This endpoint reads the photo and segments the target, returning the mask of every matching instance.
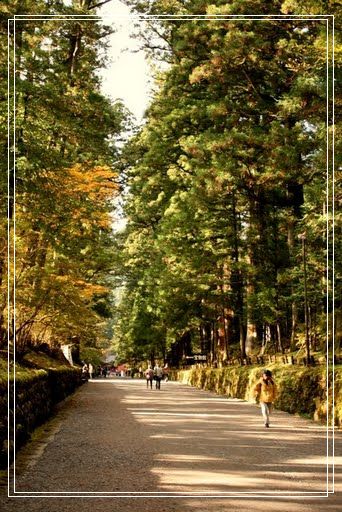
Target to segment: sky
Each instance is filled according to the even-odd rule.
[[[102,79],[102,92],[113,100],[122,99],[125,105],[132,113],[135,117],[137,122],[141,122],[149,101],[149,95],[151,91],[152,80],[150,74],[150,69],[145,57],[145,53],[139,49],[138,43],[132,39],[132,19],[129,15],[130,11],[128,7],[118,0],[112,0],[98,10],[98,14],[102,16],[105,24],[113,25],[117,31],[109,37],[109,43],[110,47],[108,51],[109,62],[106,69],[101,70],[100,75]],[[118,198],[115,210],[113,229],[115,231],[120,231],[125,228],[126,222],[120,204],[120,198]]]
[[[139,44],[130,37],[132,34],[132,17],[129,16],[130,12],[129,8],[118,0],[112,0],[100,8],[97,13],[102,16],[105,24],[115,26],[116,32],[108,38],[110,46],[108,52],[109,61],[106,69],[101,70],[100,75],[102,79],[102,92],[113,100],[118,99],[122,99],[125,105],[132,113],[135,117],[137,122],[141,124],[144,112],[148,105],[153,81],[144,51],[139,50]],[[127,220],[123,215],[121,204],[121,198],[119,197],[115,204],[113,230],[117,232],[125,228]]]
[[[108,53],[110,60],[107,68],[101,71],[103,93],[113,99],[122,99],[127,108],[133,113],[139,123],[141,121],[145,110],[149,101],[149,93],[151,92],[152,80],[148,64],[143,51],[138,51],[139,46],[137,42],[130,38],[132,31],[132,18],[128,17],[130,12],[128,7],[118,0],[112,0],[98,10],[98,14],[104,18],[104,22],[109,25],[113,24],[116,29],[116,33],[111,36],[109,40],[110,46]]]

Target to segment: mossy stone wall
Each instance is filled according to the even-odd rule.
[[[304,415],[317,421],[327,421],[327,403],[329,403],[329,425],[331,421],[333,396],[333,369],[328,369],[328,387],[327,383],[327,367],[306,367],[287,365],[272,365],[268,367],[272,372],[278,388],[278,396],[275,402],[275,407],[286,412]],[[262,367],[238,366],[218,369],[199,367],[193,367],[188,370],[171,371],[170,378],[202,389],[213,391],[219,394],[251,401],[254,400],[254,387],[262,372]],[[342,422],[342,369],[340,365],[334,370],[334,424],[341,428]]]
[[[10,454],[10,460],[13,456],[13,419],[14,395],[15,397],[15,409],[16,429],[15,436],[17,449],[27,441],[34,429],[45,421],[51,414],[55,405],[60,401],[70,394],[82,383],[80,369],[64,367],[59,369],[36,370],[30,371],[30,374],[18,372],[14,385],[14,380],[10,378],[9,385],[10,409],[9,408],[10,420],[10,442],[8,447],[8,407],[7,402],[8,386],[7,382],[0,381],[0,468],[6,468],[8,460],[8,450]]]

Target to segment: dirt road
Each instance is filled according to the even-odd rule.
[[[43,426],[30,444],[22,450],[16,460],[15,479],[11,476],[11,498],[2,497],[2,505],[7,512],[61,512],[154,511],[163,512],[218,511],[286,511],[299,512],[338,511],[342,506],[340,475],[336,473],[336,493],[327,496],[327,433],[325,428],[312,422],[278,411],[274,412],[270,429],[265,429],[258,407],[239,400],[229,399],[171,382],[163,383],[161,391],[145,389],[145,381],[119,378],[89,381],[61,406],[55,418]],[[336,434],[335,453],[335,471],[341,459],[341,436]],[[329,475],[328,490],[332,489]]]

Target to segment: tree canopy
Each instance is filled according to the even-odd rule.
[[[4,122],[0,124],[0,139],[2,156],[0,236],[3,248],[0,252],[0,339],[3,347],[8,334],[16,339],[17,350],[45,341],[55,345],[77,339],[86,347],[95,347],[112,337],[120,358],[135,361],[163,359],[173,365],[194,353],[206,354],[211,364],[224,364],[232,358],[301,348],[305,341],[309,350],[324,349],[327,323],[332,308],[331,256],[332,252],[332,143],[335,127],[332,112],[332,16],[340,17],[336,3],[311,0],[202,2],[125,0],[133,12],[145,15],[135,26],[137,36],[154,66],[155,91],[142,124],[122,147],[123,134],[131,129],[131,118],[121,101],[112,102],[102,94],[99,71],[106,63],[107,40],[113,29],[94,16],[103,3],[94,0],[52,1],[18,0],[1,4],[0,43],[3,50],[7,48],[7,18],[14,14],[33,15],[14,21],[9,23],[9,191],[6,178],[7,134]],[[113,230],[116,197],[122,196],[127,227],[122,231]],[[7,309],[7,249],[10,253],[10,298],[16,309]],[[40,15],[74,15],[69,19],[38,19]],[[335,53],[339,72],[339,39],[335,38]],[[5,121],[8,109],[2,101],[0,116]],[[2,58],[1,75],[5,79],[7,63]],[[7,95],[4,79],[0,86],[2,98]],[[340,315],[336,315],[336,335],[340,328]]]
[[[176,364],[183,357],[197,351],[208,354],[211,363],[223,363],[232,357],[296,348],[304,342],[304,299],[303,242],[306,250],[309,341],[313,350],[324,347],[327,309],[326,252],[326,223],[331,213],[331,195],[326,196],[327,179],[331,177],[331,167],[327,168],[327,99],[330,117],[331,101],[326,96],[332,85],[330,73],[332,42],[324,20],[275,18],[271,14],[327,14],[331,12],[324,2],[194,2],[161,2],[131,3],[137,11],[157,15],[208,15],[211,19],[153,18],[141,28],[143,45],[154,58],[168,62],[168,69],[158,75],[159,88],[146,114],[146,123],[126,149],[126,173],[127,193],[125,209],[128,221],[125,233],[120,235],[122,262],[117,271],[124,276],[126,290],[118,310],[117,339],[120,348],[129,355],[136,349],[146,357],[163,356]],[[250,19],[250,13],[263,15],[260,19]]]
[[[102,94],[98,71],[106,64],[106,40],[112,29],[104,25],[100,19],[77,19],[74,15],[91,15],[94,2],[78,0],[68,7],[59,1],[18,1],[2,5],[1,44],[4,49],[7,42],[7,17],[15,14],[44,15],[44,19],[27,17],[10,22],[10,86],[9,183],[8,214],[10,253],[10,302],[15,309],[7,309],[6,218],[5,201],[1,201],[1,235],[4,242],[4,250],[1,254],[1,344],[6,343],[8,319],[12,338],[16,336],[16,348],[20,353],[27,345],[47,342],[51,344],[69,343],[76,339],[86,344],[100,343],[105,334],[104,324],[112,314],[110,309],[111,291],[108,275],[112,254],[113,201],[119,190],[119,181],[116,165],[118,159],[117,140],[129,123],[128,113],[121,102],[113,103]],[[1,187],[2,199],[7,195],[6,162],[4,158]],[[2,154],[6,155],[7,135],[3,129],[1,135]],[[64,19],[46,16],[56,14],[73,15]],[[1,72],[4,76],[7,63],[3,60]]]

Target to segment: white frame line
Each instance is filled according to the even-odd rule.
[[[326,237],[327,235],[326,250],[326,274],[327,272],[326,280],[327,282],[326,287],[327,299],[326,297],[327,321],[327,329],[326,352],[326,394],[327,408],[326,423],[327,433],[326,446],[327,468],[327,473],[326,477],[327,481],[327,490],[329,493],[329,446],[330,442],[329,433],[329,392],[328,388],[329,380],[329,320],[328,321],[329,299],[329,247],[328,249],[329,237],[328,210],[329,206],[329,133],[328,129],[329,123],[329,23],[327,19],[326,24],[326,91],[326,169],[327,181],[326,185],[327,207],[326,211],[327,215],[327,230]]]
[[[15,217],[16,209],[15,207],[16,203],[16,189],[15,185],[16,181],[16,40],[15,21],[14,19],[13,28],[13,107],[13,203],[12,207],[13,211],[13,363],[13,416],[14,420],[13,425],[13,450],[14,454],[13,461],[14,483],[14,493],[15,491],[16,456],[16,429],[15,431],[16,423],[16,306],[16,288],[15,284],[16,266],[16,250],[15,252],[16,244],[16,221]]]
[[[7,178],[7,193],[8,191],[7,200],[7,260],[8,264],[7,273],[7,306],[8,310],[7,319],[7,337],[8,347],[9,349],[10,343],[10,267],[10,201],[10,77],[11,79],[10,70],[10,24],[11,20],[8,19],[7,25],[8,31],[7,37],[8,47],[7,57],[8,61],[7,80],[8,80],[7,87],[7,113],[8,117],[7,122],[7,159],[8,157],[7,168],[8,175]],[[8,377],[7,388],[7,428],[8,426],[7,437],[8,447],[10,446],[10,351],[8,350],[7,365],[7,373]],[[10,450],[8,449],[8,467],[10,467]],[[9,478],[10,474],[8,470],[7,481],[8,479],[8,490],[10,483]]]
[[[329,21],[326,17],[314,18],[274,18],[276,17],[264,18],[261,17],[257,18],[246,18],[223,17],[218,19],[221,21],[247,21],[245,20],[254,21]],[[134,19],[144,21],[154,20],[159,21],[157,20],[161,19],[165,20],[170,19],[177,21],[188,21],[192,20],[203,21],[214,21],[217,19],[213,17],[202,18],[184,17],[155,18],[140,16]],[[34,17],[26,19],[26,18],[15,17],[10,20],[17,21],[70,21],[74,18],[53,17],[55,18],[44,18]],[[110,17],[108,16],[97,17],[95,16],[88,16],[90,17],[75,18],[80,21],[84,21],[95,20],[99,21],[102,19]],[[118,15],[117,19],[126,18],[130,18],[133,16],[123,15]]]
[[[16,444],[15,443],[16,373],[15,338],[16,323],[15,308],[15,278],[16,270],[15,247],[16,225],[15,219],[16,147],[16,96],[15,92],[16,78],[16,21],[71,21],[76,18],[81,21],[101,20],[107,18],[113,19],[113,16],[79,15],[16,15],[8,19],[8,144],[10,139],[10,123],[9,119],[10,107],[10,34],[9,27],[12,20],[14,29],[13,42],[13,71],[14,75],[13,86],[13,106],[14,110],[13,123],[13,261],[13,316],[14,346],[14,398],[13,403],[14,429],[13,433],[14,455],[13,463],[14,481],[14,495],[10,495],[9,491],[10,483],[8,473],[8,497],[96,497],[100,496],[107,497],[146,497],[150,496],[165,497],[173,496],[178,497],[226,497],[269,497],[278,498],[282,497],[293,498],[288,495],[251,494],[247,492],[238,495],[234,494],[220,494],[216,496],[192,493],[184,495],[158,492],[140,493],[128,492],[124,494],[116,493],[92,493],[92,496],[87,496],[88,492],[70,495],[70,493],[61,494],[57,491],[41,493],[33,492],[39,496],[33,496],[23,491],[15,491]],[[333,37],[333,57],[332,61],[333,73],[333,124],[334,122],[334,15],[264,15],[157,15],[116,15],[117,18],[132,18],[144,21],[169,19],[173,20],[224,21],[243,21],[247,20],[258,21],[326,21],[326,48],[327,60],[326,64],[327,92],[327,204],[326,212],[327,218],[327,312],[328,314],[329,286],[329,253],[328,249],[329,227],[328,209],[329,203],[329,93],[329,20],[332,19],[333,23],[332,33]],[[328,345],[329,335],[329,322],[327,313],[327,489],[325,493],[319,492],[303,492],[292,497],[327,497],[334,492],[334,401],[332,407],[333,456],[332,471],[332,491],[329,491],[329,411],[328,381],[329,361]],[[10,267],[8,263],[8,307],[10,303]],[[332,189],[334,194],[334,128],[333,131],[333,180]],[[10,254],[10,226],[8,221],[8,259]],[[334,197],[332,203],[332,211],[333,221],[332,226],[334,247]],[[9,184],[10,150],[8,146],[8,188]],[[334,387],[334,332],[333,333],[333,383]],[[333,287],[332,297],[334,310],[334,270],[332,279]],[[8,319],[8,344],[9,342],[10,313]],[[334,266],[334,248],[331,261]],[[334,329],[334,314],[331,322]],[[10,203],[10,198],[8,194],[8,211]],[[9,379],[8,381],[8,395],[9,393]],[[8,365],[8,378],[9,376],[9,363]],[[333,402],[334,400],[334,388],[333,389]]]
[[[332,369],[333,367],[332,376],[332,477],[332,493],[335,492],[335,416],[335,340],[335,264],[335,149],[334,145],[335,141],[335,68],[334,56],[335,44],[335,20],[333,16],[332,21],[332,320],[333,324],[332,329]]]

